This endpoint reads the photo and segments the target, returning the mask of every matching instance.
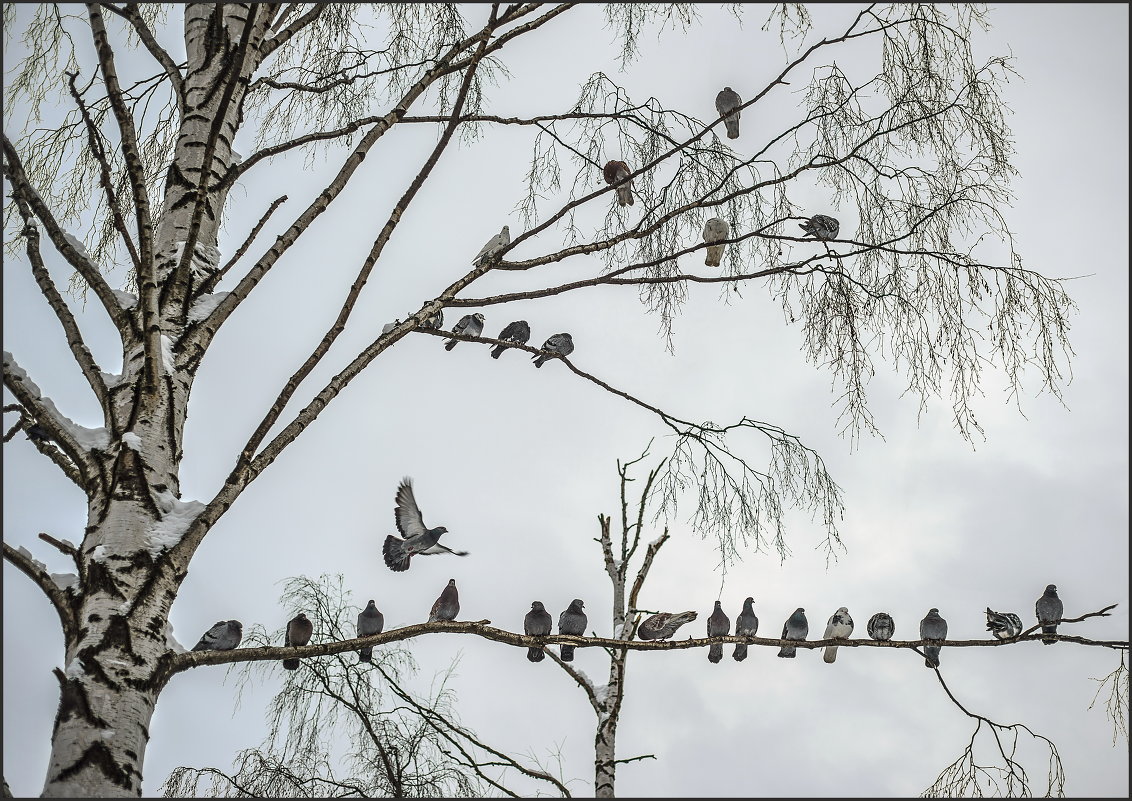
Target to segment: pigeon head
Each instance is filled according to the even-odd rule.
[[[481,313],[475,313],[472,315],[481,325],[484,323],[485,319],[484,315]]]
[[[305,613],[300,612],[296,617],[296,619],[303,621],[307,621],[308,620],[305,614]]]
[[[532,611],[545,611],[544,604],[540,601],[534,601],[531,605]]]
[[[448,586],[455,586],[455,579],[453,578],[454,579],[450,579],[448,583]]]
[[[1045,593],[1052,595],[1056,595],[1057,591],[1056,585],[1051,584],[1046,586]]]
[[[440,535],[448,532],[446,527],[441,526],[430,530],[434,534]],[[454,578],[452,581],[454,582]]]
[[[929,615],[934,614],[938,614],[939,612],[938,608],[932,608],[930,609],[929,610]]]

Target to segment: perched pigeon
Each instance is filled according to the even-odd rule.
[[[356,627],[357,637],[362,637],[382,633],[384,622],[383,614],[377,609],[375,602],[371,599],[364,610],[358,615]],[[370,663],[372,654],[372,646],[358,649],[359,661]]]
[[[1021,633],[1023,627],[1019,616],[1014,613],[1001,613],[995,612],[988,607],[986,611],[987,622],[986,629],[992,632],[994,637],[1001,640],[1011,639]]]
[[[735,635],[752,637],[756,636],[758,627],[758,619],[753,610],[753,597],[747,597],[744,602],[743,609],[736,619]],[[746,643],[736,643],[732,657],[737,661],[743,661],[747,656],[748,647]]]
[[[428,622],[449,621],[454,621],[460,609],[457,587],[454,579],[450,579],[448,583],[432,606],[429,617]]]
[[[706,221],[703,230],[704,241],[710,243],[719,241],[729,237],[729,224],[717,216]],[[719,267],[723,255],[724,245],[709,245],[706,249],[705,265]]]
[[[886,612],[878,612],[869,619],[867,626],[867,632],[870,638],[880,641],[887,641],[891,639],[894,633],[894,622],[892,617]]]
[[[831,240],[836,239],[839,231],[839,222],[834,218],[824,215],[815,215],[805,222],[798,225],[806,232],[804,236],[813,236],[821,240]]]
[[[660,612],[647,618],[638,625],[637,636],[642,640],[663,640],[672,637],[680,627],[687,623],[694,621],[698,616],[695,611],[687,611],[680,613],[672,613]]]
[[[559,333],[553,335],[546,340],[540,349],[541,353],[534,356],[533,358],[535,366],[540,368],[552,355],[557,354],[564,356],[568,355],[573,351],[574,345],[570,333]]]
[[[742,103],[740,96],[729,87],[725,87],[716,97],[716,110],[721,115],[729,115],[724,118],[728,139],[735,139],[739,137],[739,130],[740,112],[738,108]]]
[[[232,650],[238,646],[242,638],[242,624],[236,620],[220,621],[215,624],[206,632],[192,649],[192,651],[223,650]]]
[[[467,551],[455,551],[439,544],[438,539],[448,531],[443,526],[430,529],[425,526],[421,512],[415,500],[411,478],[405,477],[401,482],[396,493],[395,520],[398,529],[404,539],[391,535],[386,536],[383,547],[383,555],[386,565],[395,572],[406,571],[409,566],[411,556],[420,554],[425,555],[448,553],[460,556],[468,555]]]
[[[421,323],[421,328],[440,330],[443,326],[443,309],[438,309],[436,313]]]
[[[398,319],[384,325],[381,331],[382,335],[386,334],[393,330],[398,325],[402,322]],[[430,326],[423,326],[426,327],[432,327]]]
[[[808,634],[808,622],[803,608],[798,608],[785,622],[781,638],[785,640],[805,640]],[[785,658],[796,658],[796,648],[791,646],[781,646],[777,656]]]
[[[488,241],[479,252],[473,260],[472,264],[475,266],[481,266],[489,260],[498,252],[510,243],[509,226],[504,224],[499,234]]]
[[[612,160],[603,167],[603,176],[606,183],[612,185],[629,177],[632,171],[624,161]],[[634,199],[632,192],[632,180],[616,188],[619,206],[633,205]]]
[[[524,320],[518,320],[510,323],[504,328],[496,338],[502,340],[513,342],[519,344],[526,344],[530,337],[530,328],[528,323]],[[507,346],[503,345],[497,345],[491,349],[491,354],[492,358],[498,359]]]
[[[717,600],[713,611],[707,620],[707,637],[727,636],[730,631],[730,618],[722,611],[721,602]],[[711,644],[709,648],[708,657],[709,662],[716,663],[721,661],[723,654],[722,644]]]
[[[921,640],[942,641],[946,639],[947,631],[947,622],[940,616],[938,608],[931,608],[920,624],[920,636]],[[940,663],[939,656],[941,648],[937,645],[927,645],[923,647],[926,655],[925,665],[930,668],[938,668]]]
[[[524,634],[528,636],[544,636],[550,634],[552,629],[552,619],[541,601],[534,601],[531,605],[531,609],[524,617]],[[532,662],[538,662],[543,660],[545,655],[542,647],[528,647],[527,659]]]
[[[43,427],[37,423],[33,423],[25,429],[26,438],[33,441],[41,441],[43,442],[50,441],[51,437],[50,433]]]
[[[300,613],[288,622],[285,637],[285,646],[290,647],[304,646],[308,644],[313,632],[313,624],[304,613]],[[288,670],[296,670],[299,666],[300,660],[296,658],[283,660],[283,667]]]
[[[479,336],[482,332],[485,319],[483,313],[475,313],[462,317],[453,328],[454,333],[472,336]],[[451,351],[460,340],[455,339],[446,340],[445,349]]]
[[[567,608],[560,614],[558,622],[558,633],[567,635],[584,636],[588,620],[583,608],[583,601],[579,599],[574,599]],[[560,646],[561,661],[573,661],[575,646],[564,644]]]
[[[1063,616],[1063,604],[1057,593],[1057,587],[1051,584],[1046,587],[1042,597],[1038,599],[1035,605],[1035,611],[1038,622],[1042,625],[1043,635],[1055,635],[1057,628],[1057,623]],[[1056,638],[1043,636],[1042,643],[1049,645],[1056,643]]]
[[[833,638],[846,639],[850,636],[854,628],[854,623],[846,607],[841,607],[828,619],[823,639],[829,639]],[[823,661],[827,663],[835,663],[838,646],[826,646],[823,655]]]

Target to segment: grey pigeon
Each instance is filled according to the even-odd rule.
[[[560,614],[558,622],[558,633],[577,636],[584,636],[588,620],[583,610],[584,605],[582,599],[574,599],[567,608]],[[575,646],[564,644],[560,646],[561,661],[573,661]]]
[[[485,319],[483,313],[475,313],[462,317],[453,328],[454,333],[472,336],[479,336],[482,332]],[[460,340],[455,339],[446,340],[445,349],[451,351]]]
[[[541,352],[532,357],[534,361],[534,365],[540,368],[552,355],[559,354],[565,356],[573,352],[574,346],[570,333],[558,333],[551,336],[545,341],[540,350]]]
[[[642,640],[663,640],[672,637],[680,627],[687,623],[694,621],[699,615],[694,611],[686,611],[681,613],[670,613],[662,612],[654,614],[642,621],[638,627],[637,636]]]
[[[986,629],[992,632],[993,636],[1000,640],[1010,639],[1020,634],[1023,628],[1020,617],[1014,613],[1002,613],[996,612],[987,607],[986,612],[987,618]]]
[[[1042,625],[1043,635],[1055,635],[1057,628],[1057,623],[1063,616],[1063,604],[1057,593],[1057,587],[1051,583],[1045,589],[1044,594],[1036,601],[1035,611],[1038,622]],[[1042,636],[1042,643],[1049,645],[1056,643],[1056,638]]]
[[[33,423],[25,429],[26,438],[34,442],[38,441],[43,442],[50,441],[51,436],[47,429],[37,423]]]
[[[460,609],[457,587],[454,579],[450,579],[448,583],[432,606],[429,617],[427,622],[454,621]]]
[[[942,641],[946,639],[947,631],[947,622],[940,616],[938,608],[931,608],[920,624],[920,640]],[[940,663],[939,657],[941,648],[937,645],[924,645],[925,665],[930,668],[938,668]]]
[[[531,610],[524,616],[524,634],[528,636],[541,636],[550,635],[552,628],[552,617],[545,609],[544,604],[540,601],[534,601],[531,605]],[[532,662],[539,662],[543,660],[545,655],[542,647],[528,647],[527,659]]]
[[[730,631],[730,618],[722,611],[721,602],[717,600],[713,611],[706,621],[707,637],[727,636]],[[723,653],[723,645],[717,643],[709,645],[708,658],[709,662],[716,663],[721,661]]]
[[[703,230],[703,237],[705,242],[710,243],[717,242],[728,238],[730,230],[727,222],[719,217],[715,217],[706,221]],[[706,250],[705,265],[719,267],[724,251],[724,245],[709,244]]]
[[[292,647],[304,646],[308,644],[313,634],[313,624],[304,613],[300,613],[288,622],[285,635],[285,647]],[[288,670],[296,670],[299,666],[300,662],[299,658],[283,659],[283,667]]]
[[[505,224],[499,233],[485,244],[473,260],[472,264],[475,266],[481,266],[510,243],[509,226]]]
[[[526,344],[530,337],[530,328],[528,323],[524,320],[520,320],[509,323],[496,338],[502,340],[512,342],[519,344]],[[491,354],[492,358],[498,359],[507,346],[503,345],[497,345],[491,349]]]
[[[797,608],[784,624],[781,640],[805,640],[808,634],[808,622],[803,608]],[[777,656],[784,658],[796,658],[796,648],[792,646],[781,646]]]
[[[405,476],[396,491],[395,520],[398,530],[405,539],[388,534],[383,545],[383,555],[386,565],[395,572],[400,572],[408,569],[411,557],[418,554],[427,555],[446,553],[462,556],[468,555],[467,551],[455,551],[438,543],[440,536],[448,532],[443,526],[430,529],[425,526],[421,512],[415,500],[411,479]]]
[[[753,597],[747,597],[744,602],[743,609],[736,619],[735,635],[752,637],[756,636],[759,622],[753,610]],[[737,661],[742,661],[747,657],[748,647],[746,643],[736,643],[732,657]]]
[[[382,633],[384,624],[384,616],[377,608],[375,602],[371,599],[364,610],[357,616],[356,633],[357,638]],[[370,663],[372,655],[372,645],[358,649],[359,661]]]
[[[624,161],[612,160],[603,167],[603,176],[606,183],[612,185],[629,177],[631,173],[629,166]],[[630,180],[616,188],[619,206],[633,205],[634,201],[632,190],[633,182]]]
[[[887,641],[891,639],[894,634],[894,622],[892,617],[886,612],[878,612],[869,619],[867,626],[867,632],[870,638],[880,641]]]
[[[220,621],[215,624],[206,632],[192,649],[192,651],[223,650],[232,650],[238,646],[242,638],[242,624],[236,620]]]
[[[438,309],[436,313],[422,322],[420,327],[428,329],[438,330],[442,328],[444,318],[443,313],[443,309]]]
[[[834,218],[824,215],[815,215],[805,222],[798,225],[806,232],[805,236],[812,236],[824,241],[836,239],[839,231],[839,222]]]
[[[846,607],[841,607],[828,619],[823,639],[847,639],[851,634],[854,628],[854,623]],[[838,646],[826,646],[823,655],[823,661],[827,663],[835,663]]]
[[[742,103],[741,97],[728,86],[717,94],[716,101],[716,110],[721,115],[727,115],[724,119],[728,139],[735,139],[739,137],[739,128],[740,114],[739,107]]]

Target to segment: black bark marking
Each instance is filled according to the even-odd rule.
[[[120,765],[114,758],[109,748],[101,741],[91,744],[76,761],[66,768],[62,769],[55,777],[54,781],[66,781],[88,767],[95,768],[113,783],[128,790],[133,790],[137,789],[133,780],[133,775],[141,775],[131,766]]]
[[[53,672],[59,680],[61,688],[60,700],[54,725],[52,738],[54,739],[59,727],[63,722],[73,719],[81,719],[96,727],[106,728],[107,724],[104,720],[95,714],[91,708],[84,689],[77,680],[67,678],[64,673],[56,668]]]

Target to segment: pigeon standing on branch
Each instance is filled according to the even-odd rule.
[[[803,608],[798,608],[787,620],[784,625],[781,639],[788,640],[805,640],[808,634],[808,622]],[[781,646],[777,656],[784,658],[796,658],[796,648],[792,646]]]
[[[582,599],[574,599],[567,608],[560,614],[558,624],[558,633],[567,635],[584,636],[588,620],[583,610],[584,605]],[[575,646],[563,644],[559,647],[562,661],[573,661]]]
[[[717,216],[706,221],[703,230],[703,238],[709,245],[706,249],[705,265],[717,267],[720,265],[725,246],[710,244],[728,238],[729,234],[729,224]]]
[[[534,601],[531,605],[531,609],[524,617],[524,634],[528,636],[541,636],[550,635],[552,628],[552,619],[541,601]],[[528,647],[527,659],[532,662],[539,662],[543,660],[545,655],[542,647],[533,647]]]
[[[753,597],[747,597],[744,602],[743,609],[736,619],[735,635],[740,636],[754,637],[757,633],[759,621],[753,610]],[[748,647],[746,643],[736,643],[733,654],[734,661],[742,661],[747,657]]]
[[[802,230],[806,232],[803,238],[813,236],[820,240],[826,241],[836,239],[839,231],[839,222],[834,218],[824,215],[815,215],[799,225]]]
[[[739,107],[742,103],[740,96],[729,87],[725,87],[716,97],[716,107],[718,114],[725,115],[724,120],[729,140],[739,138],[739,128],[740,114]]]
[[[1057,593],[1057,587],[1051,584],[1046,587],[1042,596],[1036,601],[1035,608],[1036,617],[1042,628],[1043,635],[1055,635],[1057,628],[1057,623],[1063,616],[1063,604]],[[1056,643],[1056,638],[1043,636],[1042,642],[1048,646]]]
[[[454,579],[450,579],[447,585],[434,603],[430,611],[428,622],[451,621],[455,620],[460,608],[457,587]]]
[[[496,338],[518,344],[526,344],[530,337],[530,328],[528,323],[524,320],[518,320],[510,323],[504,328]],[[491,354],[492,358],[498,359],[507,346],[503,345],[497,345],[491,349]]]
[[[383,631],[384,621],[383,614],[376,608],[375,601],[371,599],[364,610],[357,616],[356,637],[363,637],[378,634]],[[359,661],[370,663],[372,655],[373,646],[368,646],[358,650]]]
[[[1003,640],[1010,639],[1018,635],[1023,629],[1020,617],[1014,613],[998,613],[987,607],[986,612],[987,620],[986,629],[991,632],[996,639]]]
[[[472,265],[478,267],[490,260],[493,256],[504,248],[510,243],[509,226],[505,224],[499,233],[485,244],[473,260]]]
[[[236,620],[219,621],[208,630],[191,650],[196,651],[219,650],[232,650],[238,646],[242,638],[242,624]]]
[[[425,320],[420,326],[422,328],[437,330],[441,329],[443,326],[443,309],[438,309],[435,314]]]
[[[730,630],[730,618],[722,611],[721,602],[717,600],[712,613],[707,620],[706,630],[708,637],[728,636]],[[723,644],[716,643],[709,646],[708,657],[709,662],[716,663],[721,661],[723,654]]]
[[[931,608],[920,624],[920,638],[924,640],[937,641],[941,642],[946,639],[947,631],[947,622],[940,616],[938,608]],[[925,653],[925,665],[930,668],[938,668],[940,663],[939,658],[941,647],[937,645],[925,645],[924,649]]]
[[[285,647],[300,647],[308,644],[313,634],[313,624],[304,613],[300,613],[288,622],[285,635]],[[288,670],[297,670],[301,661],[298,658],[283,659],[283,667]]]
[[[468,555],[467,551],[456,551],[439,544],[439,537],[448,531],[443,526],[430,529],[425,526],[421,512],[415,500],[411,479],[405,476],[396,491],[395,520],[398,530],[405,539],[388,534],[383,545],[383,555],[386,565],[395,572],[400,572],[408,569],[411,557],[418,554],[429,555],[441,553],[448,553],[460,556]]]
[[[570,333],[559,333],[553,335],[546,340],[540,349],[540,353],[532,357],[534,361],[534,365],[539,368],[549,359],[555,354],[565,356],[570,354],[573,350],[574,346]]]
[[[848,639],[854,628],[854,623],[846,607],[841,607],[828,619],[823,639]],[[835,663],[838,647],[834,645],[825,647],[822,660],[827,663]]]
[[[879,641],[889,641],[892,637],[894,633],[894,622],[892,617],[886,612],[878,612],[869,619],[867,626],[867,632],[870,638]]]
[[[474,313],[462,317],[453,328],[453,333],[471,336],[478,336],[482,333],[485,319],[483,313]],[[453,349],[460,340],[455,339],[448,339],[445,344],[445,349],[449,351]]]
[[[672,637],[680,627],[695,620],[699,615],[694,611],[686,611],[681,613],[670,613],[662,612],[654,614],[642,621],[638,627],[637,635],[640,640],[663,640]]]
[[[630,177],[631,171],[628,165],[624,161],[612,160],[603,167],[603,176],[606,183],[612,185]],[[630,180],[616,188],[619,206],[633,205],[634,199],[632,192],[632,186],[633,182]]]

